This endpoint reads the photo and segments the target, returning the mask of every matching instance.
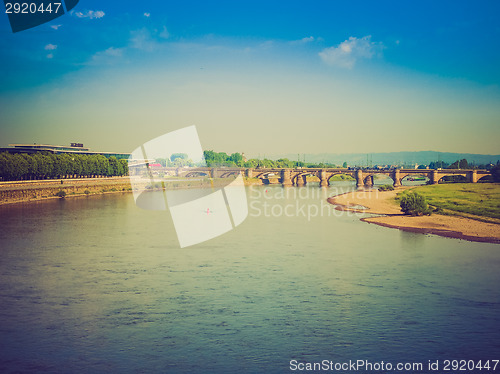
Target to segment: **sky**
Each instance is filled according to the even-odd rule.
[[[80,142],[97,151],[129,152],[153,138],[195,124],[204,149],[228,152],[243,152],[250,157],[305,153],[365,153],[430,150],[444,152],[500,154],[500,122],[500,3],[496,1],[275,1],[107,1],[81,0],[71,12],[40,26],[13,34],[5,14],[0,15],[0,147],[13,143],[64,144]]]

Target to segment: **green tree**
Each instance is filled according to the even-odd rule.
[[[173,162],[174,162],[178,159],[188,160],[188,155],[185,153],[174,153],[170,156],[170,160]]]
[[[107,175],[111,176],[115,176],[120,175],[119,165],[118,161],[115,156],[111,156],[108,160],[109,164],[108,168],[108,172]]]
[[[234,165],[239,166],[243,165],[243,158],[241,154],[239,153],[234,153],[228,158],[232,163],[233,161]]]
[[[13,157],[14,161],[14,165],[15,169],[16,177],[15,179],[27,179],[28,177],[29,165],[27,160],[20,154],[17,154]]]
[[[410,192],[404,193],[401,198],[400,205],[402,211],[406,214],[414,216],[429,215],[431,214],[431,210],[428,205],[424,196],[415,192],[411,191]]]
[[[51,175],[52,173],[53,166],[52,159],[47,155],[41,153],[37,153],[31,156],[36,160],[36,178],[39,179],[44,179]]]
[[[491,167],[491,172],[493,177],[493,181],[497,183],[500,183],[500,166],[498,163],[497,165],[492,168]]]
[[[121,176],[130,174],[129,173],[128,166],[128,161],[125,159],[121,159],[120,158],[119,163],[121,166],[122,173],[120,174]]]
[[[458,160],[450,165],[448,168],[449,169],[468,169],[469,167],[468,163],[466,159],[461,159],[463,160]]]
[[[108,174],[109,168],[109,160],[103,155],[98,155],[97,158],[97,165],[98,175],[105,176],[109,175]]]

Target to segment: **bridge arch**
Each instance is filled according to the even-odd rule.
[[[444,178],[447,177],[461,176],[462,177],[460,181],[456,182],[448,182],[451,183],[465,183],[469,182],[468,175],[465,171],[464,173],[458,173],[440,174],[439,176],[438,183],[445,183]]]
[[[490,173],[489,175],[485,175],[480,177],[477,181],[478,182],[494,182],[493,177]]]
[[[185,177],[188,178],[206,176],[210,177],[210,174],[206,172],[202,171],[193,171],[191,172],[187,172],[179,174],[179,176]]]
[[[262,179],[267,178],[269,178],[270,175],[280,177],[279,171],[275,170],[266,170],[268,171],[263,171],[259,172],[257,171],[253,173],[253,177],[256,178]]]
[[[306,176],[313,175],[315,174],[309,171],[305,171],[307,172],[298,172],[294,174],[291,176],[292,184],[298,186],[303,186],[307,184]]]
[[[415,173],[411,173],[401,174],[401,176],[400,181],[401,185],[406,185],[402,182],[407,181],[411,181],[412,178],[416,178],[421,177],[428,178],[422,183],[425,183],[432,179],[432,173],[423,171],[424,172]]]
[[[232,171],[225,172],[221,174],[217,177],[222,178],[237,177],[242,173],[238,170]]]
[[[365,186],[372,186],[376,184],[380,184],[380,183],[375,182],[379,179],[383,179],[387,181],[381,184],[388,184],[394,185],[396,181],[395,182],[394,177],[391,173],[385,172],[381,172],[379,173],[371,173],[367,175],[363,174],[364,181],[363,181]],[[383,176],[383,178],[377,178],[379,176]],[[400,183],[402,178],[399,178]]]
[[[327,173],[327,181],[329,185],[330,183],[331,178],[332,178],[339,175],[345,175],[350,177],[353,178],[353,181],[356,181],[356,172],[354,171],[347,171],[348,170],[344,171],[330,173]]]

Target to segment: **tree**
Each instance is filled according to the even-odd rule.
[[[188,160],[188,155],[185,153],[174,153],[170,156],[170,160],[173,162],[174,162],[178,159]]]
[[[429,215],[431,214],[431,210],[428,205],[424,196],[415,192],[411,191],[410,192],[403,194],[400,203],[401,210],[406,214],[414,216]]]
[[[97,165],[98,175],[105,176],[109,175],[108,174],[109,168],[109,160],[103,155],[97,155]]]
[[[111,156],[108,160],[109,161],[108,174],[110,176],[116,176],[120,175],[120,166],[115,156]]]
[[[348,165],[347,162],[344,162],[342,166],[343,168],[347,168]]]
[[[468,169],[469,167],[468,163],[466,159],[463,159],[459,161],[458,160],[449,166],[448,169]]]
[[[165,158],[157,158],[155,159],[157,163],[158,163],[163,167],[171,166],[170,165],[170,160]]]
[[[234,165],[238,166],[242,165],[243,161],[243,158],[241,154],[239,153],[233,153],[228,159],[234,163]]]
[[[491,167],[491,172],[493,177],[493,181],[497,183],[500,183],[500,166],[497,162],[497,165],[492,168]]]
[[[128,161],[125,159],[120,159],[119,161],[119,165],[120,163],[122,168],[122,174],[120,175],[127,175],[129,174],[128,165]]]
[[[16,179],[26,179],[27,175],[28,175],[29,165],[27,160],[20,154],[16,154],[13,158],[16,171]]]

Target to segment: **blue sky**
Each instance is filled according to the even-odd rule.
[[[147,140],[185,126],[196,125],[204,148],[250,154],[379,152],[409,150],[428,150],[479,153],[500,153],[497,140],[500,135],[500,29],[498,25],[499,3],[495,1],[375,1],[307,1],[267,2],[253,1],[184,2],[132,1],[109,2],[81,0],[72,12],[39,27],[13,34],[5,14],[0,19],[0,144],[31,142],[64,144],[78,140],[97,150],[130,151]]]

